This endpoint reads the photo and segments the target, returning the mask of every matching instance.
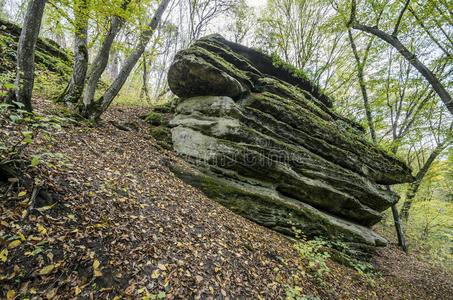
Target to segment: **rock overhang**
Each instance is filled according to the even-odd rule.
[[[189,48],[178,53],[169,71],[168,79],[171,90],[182,99],[176,109],[176,114],[170,123],[174,150],[184,158],[193,168],[179,168],[174,172],[185,180],[198,187],[210,197],[242,215],[258,223],[287,234],[297,227],[309,235],[320,235],[353,243],[357,242],[372,246],[382,246],[386,241],[370,230],[371,226],[381,220],[381,212],[399,200],[396,194],[387,190],[383,185],[413,181],[410,169],[403,163],[365,138],[361,126],[331,111],[332,100],[307,79],[294,76],[290,71],[273,64],[272,58],[255,50],[227,41],[218,35],[211,35],[196,42]]]

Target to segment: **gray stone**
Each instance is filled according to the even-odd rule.
[[[208,196],[236,212],[260,224],[289,235],[294,234],[294,229],[300,230],[309,237],[320,236],[341,240],[356,245],[381,246],[387,242],[369,229],[381,219],[381,212],[398,201],[398,195],[385,189],[383,185],[413,181],[410,169],[395,157],[367,140],[360,125],[353,122],[331,110],[332,100],[321,93],[319,89],[305,78],[297,78],[286,70],[273,66],[271,58],[248,48],[226,41],[217,34],[197,41],[192,47],[177,54],[169,72],[169,85],[173,92],[182,98],[176,108],[176,114],[170,122],[173,148],[191,167],[173,166],[174,172],[186,181],[200,188]]]

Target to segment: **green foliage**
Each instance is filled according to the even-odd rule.
[[[54,116],[47,116],[45,117],[22,110],[23,103],[13,102],[19,109],[14,109],[13,105],[4,104],[0,104],[0,116],[3,118],[8,118],[11,123],[0,135],[0,173],[5,173],[9,176],[14,176],[14,169],[23,168],[23,163],[30,167],[35,167],[41,163],[41,157],[46,156],[52,157],[56,159],[58,166],[70,166],[65,160],[70,158],[60,153],[54,153],[46,148],[41,148],[42,152],[38,155],[25,154],[24,151],[40,134],[49,142],[53,140],[50,136],[52,130],[59,130],[64,125],[70,122],[75,122],[73,119],[64,117]],[[17,133],[13,135],[5,133],[7,129],[11,130]]]
[[[447,157],[442,160],[434,163],[431,167],[428,173],[424,178],[410,209],[408,221],[405,224],[407,238],[412,249],[420,256],[430,259],[433,263],[447,269],[453,269],[453,254],[451,251],[453,244],[453,201],[452,203],[453,193],[453,157]]]
[[[62,76],[50,71],[38,69],[35,73],[35,82],[33,91],[35,95],[47,99],[54,99],[61,94],[65,87],[66,79]]]
[[[293,287],[288,287],[286,291],[286,299],[289,300],[321,300],[317,297],[307,297],[301,296],[303,291],[301,287],[297,286]]]
[[[308,240],[303,236],[301,231],[295,228],[293,228],[294,231],[298,240],[295,244],[295,247],[299,253],[300,257],[304,262],[306,267],[311,273],[311,275],[315,277],[321,285],[325,285],[322,279],[323,274],[330,271],[330,270],[326,263],[330,256],[328,252],[324,250],[328,243],[321,238],[317,238],[310,240]]]

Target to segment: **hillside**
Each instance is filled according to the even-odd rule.
[[[453,299],[452,275],[430,267],[430,262],[406,255],[394,245],[392,228],[377,227],[378,232],[391,241],[390,246],[379,248],[372,262],[376,270],[363,274],[328,259],[325,266],[330,270],[317,277],[317,261],[322,261],[320,253],[310,252],[311,244],[305,243],[297,250],[293,240],[241,217],[209,199],[202,193],[174,176],[168,169],[169,163],[183,163],[170,151],[163,148],[150,134],[149,125],[138,117],[150,111],[144,108],[116,106],[108,111],[98,126],[92,128],[89,123],[72,119],[65,111],[46,99],[34,98],[35,113],[28,121],[26,117],[9,118],[6,109],[1,109],[1,141],[8,146],[15,145],[16,156],[3,150],[2,160],[13,157],[18,176],[2,176],[0,186],[0,224],[1,248],[0,263],[1,297],[10,299],[39,298],[68,299],[172,298],[217,299],[274,299],[298,296],[302,299]]]

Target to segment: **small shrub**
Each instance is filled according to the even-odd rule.
[[[298,240],[295,244],[295,247],[298,251],[302,260],[303,260],[307,269],[311,272],[311,276],[314,276],[318,280],[321,285],[323,285],[322,275],[326,272],[329,272],[330,270],[326,263],[330,256],[328,252],[322,249],[329,244],[327,242],[318,237],[312,240],[308,240],[303,236],[301,235],[301,231],[294,228],[293,229],[296,233]]]

